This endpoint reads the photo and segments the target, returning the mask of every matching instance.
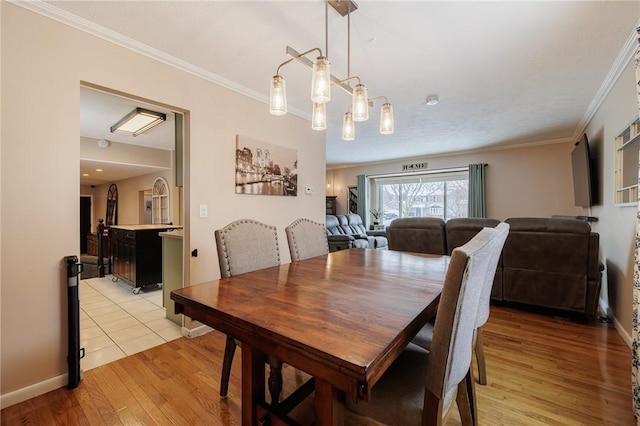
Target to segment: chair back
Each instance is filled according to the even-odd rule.
[[[426,380],[426,388],[443,402],[443,413],[448,409],[456,394],[458,384],[464,380],[470,368],[472,356],[473,339],[479,302],[494,246],[493,241],[498,231],[491,228],[484,228],[468,243],[455,249],[452,253],[449,266],[446,274],[434,327],[432,344],[430,348],[429,363]]]
[[[305,218],[302,218],[295,221],[285,228],[285,232],[287,236],[288,244],[292,261],[297,261],[329,253],[329,249],[326,232],[324,224],[318,223]]]
[[[494,280],[496,273],[496,268],[499,262],[504,244],[508,236],[510,226],[508,223],[500,222],[495,228],[497,232],[493,240],[492,255],[490,259],[485,279],[480,297],[476,322],[476,328],[481,327],[486,323],[489,317],[491,296]]]
[[[214,231],[220,268],[221,277],[226,278],[244,273],[280,265],[280,259],[277,232],[275,227],[250,219],[242,219],[233,222],[221,229]]]
[[[386,233],[388,241],[388,246],[390,250],[402,251],[419,253],[440,254],[447,254],[447,247],[445,229],[445,222],[440,218],[424,217],[395,218],[386,229]]]

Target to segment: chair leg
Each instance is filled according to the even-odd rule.
[[[483,337],[482,327],[477,327],[476,332],[475,351],[478,368],[478,376],[480,385],[487,385],[486,372],[485,359],[483,347]]]
[[[423,426],[442,426],[444,422],[443,421],[443,401],[435,395],[428,389],[425,389],[424,407],[422,415],[423,416],[422,423]]]
[[[476,399],[473,376],[470,368],[463,381],[458,384],[456,399],[456,401],[460,415],[462,425],[468,425],[477,426],[478,424]]]
[[[236,342],[234,338],[227,336],[223,361],[221,377],[220,392],[220,397],[225,398],[227,397],[229,383],[232,363],[236,348]]]

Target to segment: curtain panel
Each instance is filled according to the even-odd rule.
[[[635,254],[634,275],[633,298],[632,331],[632,393],[634,413],[636,419],[640,419],[640,327],[639,323],[640,307],[640,201],[637,208],[635,243]],[[636,49],[635,61],[636,87],[639,111],[640,114],[640,28],[637,28],[639,45]],[[639,175],[639,184],[640,182],[640,173]]]
[[[468,167],[469,171],[468,176],[469,181],[468,184],[468,217],[473,218],[486,218],[485,187],[485,164],[470,164]]]

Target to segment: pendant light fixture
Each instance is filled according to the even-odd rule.
[[[285,80],[279,75],[275,75],[272,80],[271,84],[270,93],[270,113],[273,115],[285,115],[287,112],[286,85]]]
[[[312,116],[312,130],[326,130],[326,103],[313,103]]]
[[[369,98],[367,89],[358,76],[350,76],[350,12],[357,10],[357,5],[351,0],[325,0],[325,56],[320,48],[314,48],[302,53],[299,53],[287,45],[286,52],[291,58],[278,66],[276,73],[271,81],[270,98],[270,112],[274,115],[285,115],[287,111],[286,88],[284,79],[280,74],[280,68],[294,60],[312,69],[311,93],[312,107],[312,129],[317,130],[325,130],[327,125],[326,105],[331,99],[331,86],[334,85],[340,88],[352,96],[352,101],[349,109],[343,118],[342,140],[353,140],[355,136],[355,122],[363,122],[369,119],[369,108],[373,106],[372,99]],[[328,50],[328,5],[332,6],[341,16],[347,16],[348,22],[347,45],[347,79],[340,79],[331,74]],[[384,135],[392,134],[394,130],[393,108],[384,96],[385,102],[381,108],[380,125],[380,133]],[[314,63],[305,56],[314,51],[319,52]],[[357,80],[355,87],[351,87],[348,83],[351,80]]]
[[[359,83],[356,86],[353,92],[352,103],[353,117],[353,121],[362,122],[368,120],[369,116],[369,110],[367,89],[363,84]]]
[[[312,74],[311,99],[315,104],[323,104],[329,102],[331,98],[331,83],[330,62],[323,56],[319,56],[313,65]]]
[[[381,108],[380,123],[380,134],[384,135],[394,134],[394,123],[393,108],[390,103],[386,102]]]
[[[342,135],[342,140],[349,141],[354,140],[355,136],[355,128],[352,116],[352,113],[349,111],[345,113],[343,120]]]

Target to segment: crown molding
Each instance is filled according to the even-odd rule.
[[[530,148],[538,146],[551,145],[576,142],[574,138],[561,138],[556,139],[522,143],[516,144],[492,146],[480,148],[440,153],[425,154],[417,156],[397,158],[393,159],[368,162],[341,164],[327,163],[325,168],[329,171],[356,167],[380,165],[398,163],[408,161],[426,161],[433,159],[478,154],[515,149]]]
[[[6,0],[10,3],[97,37],[175,68],[187,73],[268,105],[269,101],[268,96],[236,83],[221,76],[187,62],[147,45],[73,14],[69,13],[41,0],[22,1],[18,0]],[[288,112],[307,120],[311,120],[310,114],[295,107],[290,107]]]
[[[623,46],[616,59],[610,69],[603,82],[586,111],[585,114],[574,132],[573,139],[576,140],[583,134],[586,128],[595,115],[629,62],[634,58],[638,44],[638,34],[636,29],[640,24],[639,20]]]

